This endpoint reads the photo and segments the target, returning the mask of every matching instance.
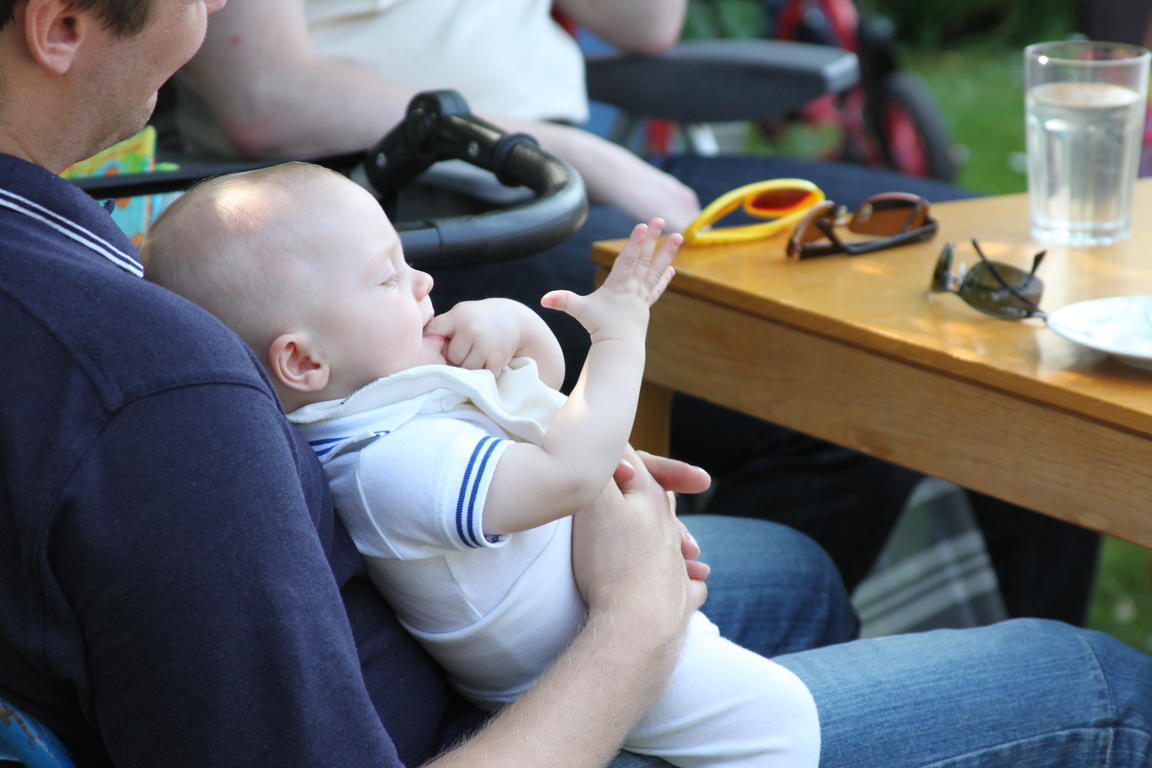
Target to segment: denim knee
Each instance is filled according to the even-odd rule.
[[[708,580],[709,596],[703,610],[727,638],[762,655],[771,656],[845,641],[855,636],[857,619],[837,570],[825,551],[807,536],[785,526],[761,520],[707,514],[682,517],[702,548],[702,559],[714,569]]]
[[[1026,768],[1053,765],[1143,766],[1150,758],[1149,712],[1152,708],[1152,659],[1104,635],[1045,620],[1016,620],[978,629],[951,630],[869,639],[784,657],[777,660],[798,674],[814,695],[821,720],[822,766],[882,766],[889,768],[935,765]]]

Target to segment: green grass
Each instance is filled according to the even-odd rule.
[[[1022,58],[1018,50],[988,47],[962,51],[922,53],[903,53],[903,68],[918,74],[933,93],[950,132],[961,162],[957,183],[970,189],[989,194],[1005,194],[1025,191],[1023,111]],[[747,146],[749,151],[813,157],[836,145],[838,134],[835,128],[805,125],[793,127],[771,141],[755,130],[749,132]]]
[[[1105,538],[1099,571],[1090,610],[1088,625],[1109,633],[1124,642],[1147,653],[1152,653],[1152,553],[1140,546],[1110,538]]]
[[[960,185],[986,194],[1004,194],[1024,191],[1027,183],[1024,168],[1024,114],[1021,52],[1014,49],[974,48],[961,51],[902,54],[904,67],[918,74],[933,93],[963,160],[957,180]]]

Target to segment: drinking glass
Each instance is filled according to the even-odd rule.
[[[1138,171],[1150,56],[1149,51],[1136,45],[1090,41],[1066,41],[1033,44],[1024,49],[1028,183],[1032,236],[1042,242],[1090,246],[1111,243],[1128,236],[1133,186]]]

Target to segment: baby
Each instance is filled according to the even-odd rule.
[[[571,570],[571,518],[605,490],[626,449],[642,378],[648,310],[674,274],[670,262],[682,239],[673,234],[660,243],[661,219],[636,226],[603,285],[588,296],[553,290],[541,305],[569,313],[589,332],[592,344],[578,383],[567,399],[555,389],[564,377],[560,347],[542,320],[528,307],[503,298],[464,303],[436,316],[430,298],[432,278],[406,264],[398,235],[374,198],[351,180],[317,166],[293,163],[209,181],[186,193],[157,220],[143,247],[147,278],[205,307],[240,334],[264,365],[292,422],[305,434],[327,472],[337,508],[379,588],[407,628],[449,672],[460,691],[482,707],[495,708],[519,695],[553,662],[580,626],[585,610]],[[630,735],[623,747],[683,766],[816,766],[820,755],[816,707],[805,685],[786,669],[723,639],[699,611],[692,620],[679,663],[664,694]]]

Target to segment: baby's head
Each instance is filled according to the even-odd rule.
[[[198,185],[170,206],[153,224],[142,248],[146,278],[203,306],[238,333],[264,364],[287,411],[317,401],[341,398],[376,379],[420,364],[444,363],[441,338],[424,336],[423,328],[432,317],[431,277],[406,265],[397,233],[375,199],[352,181],[323,167],[302,163],[293,163],[217,178]]]

